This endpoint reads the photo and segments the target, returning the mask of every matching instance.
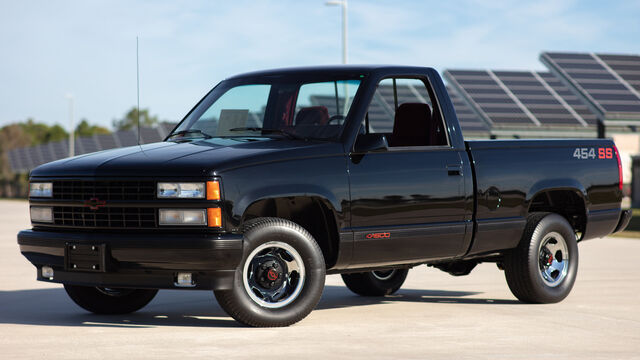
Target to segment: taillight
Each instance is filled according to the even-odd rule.
[[[622,190],[623,188],[623,176],[621,159],[618,151],[617,146],[614,145],[614,149],[616,156],[618,165],[619,181],[619,189]]]

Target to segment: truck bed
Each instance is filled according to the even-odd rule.
[[[618,161],[614,142],[609,139],[566,139],[560,140],[486,140],[465,142],[474,173],[476,201],[474,218],[477,223],[477,228],[469,254],[483,253],[494,249],[515,247],[524,228],[527,214],[533,211],[549,211],[562,213],[570,207],[578,207],[585,216],[574,219],[575,228],[581,229],[580,240],[602,237],[612,232],[616,226],[620,216],[620,204],[622,193],[618,177]],[[546,189],[554,189],[550,194]]]

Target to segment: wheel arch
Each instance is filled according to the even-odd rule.
[[[288,193],[277,196],[259,197],[244,207],[241,217],[240,228],[249,220],[262,217],[274,217],[286,219],[300,225],[310,233],[318,243],[322,251],[328,269],[336,264],[338,258],[339,248],[338,220],[336,216],[337,210],[329,199],[318,194],[307,193],[299,194]]]
[[[573,179],[556,179],[542,181],[536,184],[532,187],[527,195],[525,216],[535,212],[550,212],[558,214],[564,217],[572,227],[576,233],[580,233],[581,239],[586,229],[587,218],[588,200],[586,191],[580,183]]]

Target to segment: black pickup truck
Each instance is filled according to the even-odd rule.
[[[482,141],[464,141],[456,115],[440,75],[431,68],[387,66],[343,66],[270,70],[234,76],[219,83],[186,116],[163,142],[83,155],[42,165],[30,173],[30,212],[33,228],[17,234],[21,253],[37,267],[37,280],[62,283],[70,297],[82,308],[99,314],[129,313],[143,308],[160,289],[212,289],[221,307],[236,320],[252,326],[286,326],[301,320],[316,306],[322,294],[326,274],[340,274],[349,289],[362,296],[382,296],[399,290],[410,268],[424,263],[455,275],[467,275],[480,262],[494,262],[503,270],[512,293],[523,302],[551,303],[563,300],[573,288],[578,267],[578,241],[602,237],[625,228],[631,212],[621,209],[622,183],[620,160],[614,143],[607,139]]]

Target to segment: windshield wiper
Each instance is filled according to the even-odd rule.
[[[283,130],[284,129],[272,129],[257,127],[236,127],[238,128],[233,128],[228,130],[233,132],[240,131],[259,131],[263,133],[274,134],[278,134],[286,136],[287,138],[294,139],[307,139],[305,138],[297,135],[291,132]]]
[[[228,130],[231,131],[235,131],[233,132],[240,131],[261,131],[264,129],[260,127],[235,127],[237,128],[232,128]]]
[[[213,136],[202,131],[203,130],[197,129],[187,129],[189,130],[184,130],[176,132],[171,134],[168,138],[169,139],[179,136],[183,136],[192,134],[203,135],[201,136],[207,139],[212,138],[213,138]]]

